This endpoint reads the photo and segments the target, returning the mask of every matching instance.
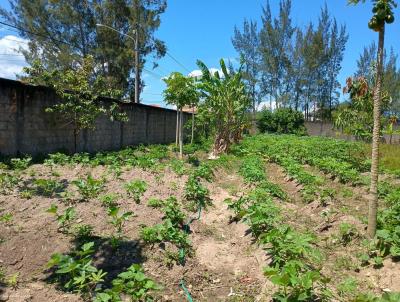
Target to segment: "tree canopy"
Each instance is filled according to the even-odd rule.
[[[165,55],[166,47],[164,42],[155,38],[154,34],[161,24],[160,15],[166,10],[166,0],[97,0],[71,1],[63,0],[57,1],[27,0],[9,0],[11,10],[0,9],[0,15],[18,30],[20,36],[29,40],[28,50],[21,50],[30,65],[39,58],[47,70],[58,69],[68,70],[82,64],[85,57],[89,55],[93,57],[96,72],[105,78],[112,84],[113,88],[121,91],[127,96],[134,96],[134,41],[125,36],[104,27],[95,26],[97,24],[102,24],[112,27],[123,34],[134,36],[135,32],[139,33],[140,73],[150,54],[155,60]]]

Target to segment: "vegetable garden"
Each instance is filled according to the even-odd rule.
[[[280,301],[399,301],[400,267],[397,260],[400,255],[400,184],[398,172],[382,169],[379,190],[381,209],[378,215],[378,230],[375,240],[366,240],[366,217],[368,206],[364,199],[368,192],[370,163],[363,144],[325,138],[262,134],[245,138],[241,143],[232,146],[230,152],[214,160],[206,159],[211,143],[184,145],[184,157],[179,160],[174,146],[145,146],[91,155],[83,153],[70,156],[59,153],[52,154],[43,160],[34,161],[30,158],[6,159],[1,163],[0,186],[0,296],[3,301]]]

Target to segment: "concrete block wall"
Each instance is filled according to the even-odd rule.
[[[45,154],[58,151],[67,151],[72,153],[74,148],[73,126],[69,125],[56,114],[46,113],[45,109],[60,101],[54,92],[48,88],[28,85],[20,82],[0,78],[0,154],[6,155],[29,154],[35,155],[40,154]],[[175,142],[176,111],[168,109],[140,104],[128,104],[122,103],[122,107],[129,117],[129,121],[125,123],[117,122],[112,122],[105,116],[101,116],[96,122],[95,130],[81,130],[77,142],[77,152],[95,152],[109,150],[117,150],[126,146],[132,146],[142,144],[159,144]],[[190,114],[184,114],[184,122],[190,118]],[[112,100],[104,100],[109,102]]]

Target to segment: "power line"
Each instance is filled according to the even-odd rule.
[[[74,46],[67,42],[53,38],[53,37],[48,36],[38,33],[33,32],[29,30],[27,30],[18,26],[17,26],[0,21],[0,24],[3,25],[13,28],[17,29],[17,30],[21,31],[34,35],[47,39],[70,46],[75,47],[80,49],[80,47]]]

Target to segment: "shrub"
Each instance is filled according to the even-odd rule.
[[[281,133],[290,134],[305,135],[306,131],[304,123],[305,122],[303,114],[290,108],[280,108],[272,112],[268,110],[265,110],[262,112],[257,124],[260,131],[263,132]]]

